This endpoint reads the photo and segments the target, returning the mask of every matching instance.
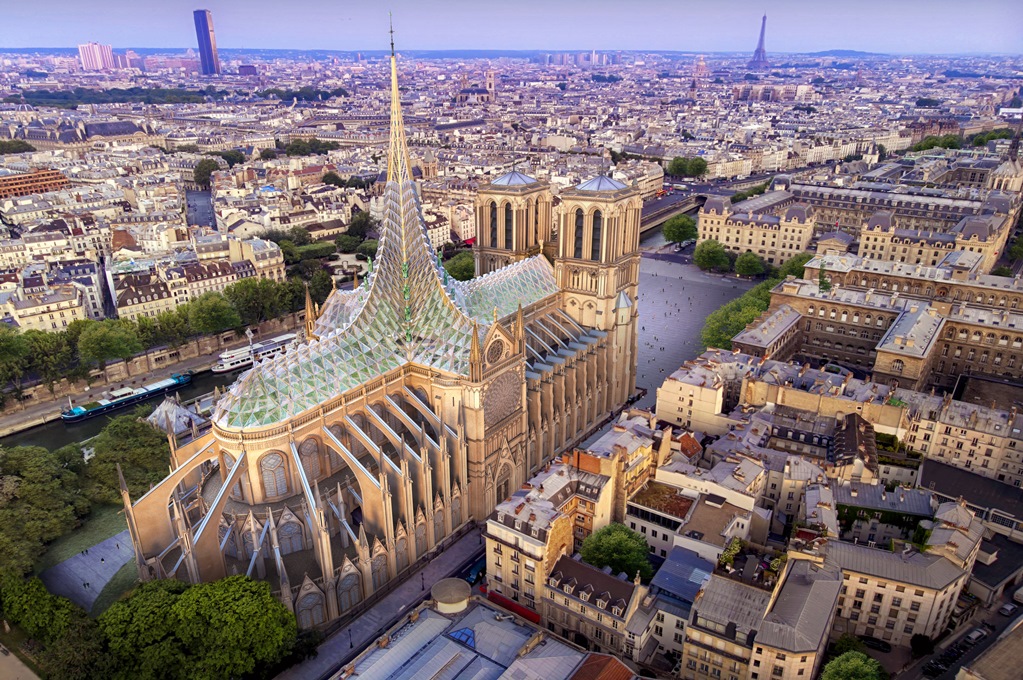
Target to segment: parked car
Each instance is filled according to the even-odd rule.
[[[963,638],[965,643],[972,646],[976,644],[988,636],[988,632],[979,627],[974,629]]]
[[[1018,606],[1014,604],[1010,603],[1005,603],[1000,609],[999,607],[998,613],[1005,616],[1009,616],[1013,614],[1018,610]]]
[[[860,636],[860,640],[869,648],[877,650],[886,653],[891,652],[892,648],[891,644],[883,640],[874,637],[866,636]]]

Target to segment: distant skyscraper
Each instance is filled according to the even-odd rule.
[[[110,70],[114,68],[114,59],[110,45],[104,45],[92,42],[78,46],[80,60],[84,70],[89,71]]]
[[[765,47],[765,36],[767,15],[765,14],[762,20],[762,25],[758,44],[752,59],[747,65],[749,69],[765,70],[770,67],[767,57]]]
[[[221,75],[221,69],[217,51],[211,12],[207,10],[197,10],[193,12],[201,64],[201,71],[203,75]]]

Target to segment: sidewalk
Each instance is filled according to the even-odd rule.
[[[67,407],[67,397],[60,398],[34,404],[22,410],[5,409],[0,415],[0,437],[4,437],[44,423],[59,419],[61,410]],[[181,373],[187,370],[204,371],[214,364],[220,352],[188,359],[158,370],[131,376],[128,382],[135,381],[138,385],[152,380],[166,377],[171,373]],[[85,403],[89,398],[98,397],[104,392],[118,387],[121,382],[95,386],[75,396],[79,403]]]
[[[317,656],[291,668],[277,676],[277,680],[315,680],[335,671],[348,656],[359,651],[390,627],[405,611],[413,608],[423,596],[428,596],[431,588],[436,582],[453,574],[473,555],[481,550],[480,529],[476,527],[446,550],[438,555],[418,574],[414,574],[371,608],[332,635],[319,646]]]
[[[88,612],[104,587],[123,565],[134,558],[129,532],[126,530],[89,548],[88,554],[80,553],[44,571],[40,577],[50,594],[66,597]],[[85,583],[89,584],[88,588],[83,587]]]

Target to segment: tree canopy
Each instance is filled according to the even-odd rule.
[[[20,153],[35,151],[36,148],[23,140],[0,140],[0,155]]]
[[[358,246],[357,252],[368,257],[375,257],[378,247],[378,241],[375,239],[368,239]]]
[[[45,544],[72,530],[91,508],[88,500],[81,492],[74,461],[66,461],[61,454],[38,447],[0,447],[0,526],[5,527],[0,533],[0,576],[11,574],[18,576],[31,570],[34,561],[43,553]]]
[[[138,498],[166,476],[170,458],[169,444],[164,433],[151,426],[136,413],[113,417],[99,435],[88,442],[93,451],[86,470],[86,490],[90,498],[97,502],[116,503],[120,501],[119,481],[116,466],[120,465],[131,495]]]
[[[187,315],[189,326],[196,332],[208,335],[234,328],[240,328],[242,324],[241,316],[229,301],[222,294],[214,292],[208,292],[189,302],[187,309]]]
[[[78,354],[83,363],[104,365],[108,361],[115,359],[128,359],[142,351],[143,347],[137,336],[130,325],[118,320],[109,319],[91,324],[85,327],[78,339]]]
[[[449,275],[453,278],[460,281],[466,281],[475,277],[475,264],[474,257],[471,251],[464,251],[457,254],[453,257],[445,262],[444,266]]]
[[[260,152],[260,159],[265,161],[268,160],[272,160],[277,158],[277,151],[274,149],[262,149]]]
[[[738,275],[753,277],[762,275],[766,270],[766,266],[763,260],[751,251],[746,251],[738,256],[734,264],[734,270]]]
[[[356,252],[357,247],[362,243],[362,239],[356,236],[347,233],[338,235],[335,239],[335,246],[339,252],[348,254]]]
[[[207,158],[199,161],[193,170],[193,181],[203,189],[209,189],[211,182],[211,175],[219,169],[219,165],[216,161]]]
[[[701,177],[707,172],[707,162],[703,158],[697,157],[674,157],[668,165],[668,174],[673,176],[694,177]]]
[[[879,662],[863,653],[858,651],[849,651],[837,657],[825,665],[820,680],[885,680],[887,676]]]
[[[648,560],[649,548],[645,537],[620,523],[612,523],[595,532],[585,539],[580,552],[584,561],[599,568],[609,566],[615,574],[623,572],[633,578],[637,573],[645,580],[652,576],[652,569]]]
[[[370,231],[375,231],[378,226],[378,221],[365,211],[353,212],[353,213],[346,233],[361,239],[365,239]]]
[[[731,261],[723,245],[712,239],[700,242],[696,247],[693,259],[694,263],[701,269],[705,271],[712,270],[723,272],[729,271],[731,265]]]
[[[229,168],[232,168],[236,165],[245,162],[246,158],[245,154],[238,150],[231,149],[229,150],[210,152],[210,155],[221,157],[227,162]]]
[[[298,139],[294,140],[287,144],[284,150],[287,155],[293,156],[322,155],[329,151],[341,148],[337,142],[329,141],[323,141],[314,138],[309,140]]]
[[[667,241],[675,243],[680,243],[687,240],[694,240],[698,237],[697,222],[693,217],[684,214],[678,215],[668,220],[663,227],[663,235]]]
[[[329,171],[322,176],[322,183],[339,187],[345,187],[345,180],[334,171]]]

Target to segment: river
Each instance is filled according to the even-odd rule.
[[[40,446],[53,450],[72,443],[84,441],[95,436],[100,432],[111,417],[131,412],[132,408],[128,408],[103,416],[73,424],[66,424],[59,419],[0,439],[0,446],[8,447],[21,445]],[[210,392],[216,387],[223,387],[232,383],[240,373],[217,374],[206,372],[195,375],[190,385],[178,391],[180,398],[185,401]],[[158,405],[165,395],[159,395],[143,403],[151,407]]]

